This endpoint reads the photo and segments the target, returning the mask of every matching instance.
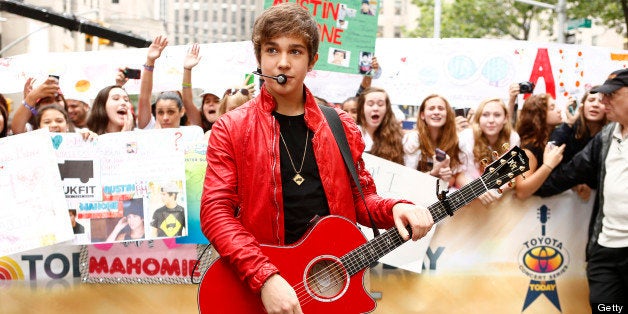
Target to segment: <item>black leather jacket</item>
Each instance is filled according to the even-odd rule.
[[[613,131],[617,123],[609,123],[586,145],[584,149],[574,156],[572,160],[557,167],[535,194],[541,196],[549,196],[558,194],[578,184],[584,183],[593,189],[596,189],[596,197],[589,226],[589,237],[587,247],[587,261],[590,256],[590,252],[597,240],[602,228],[603,210],[604,199],[603,194],[605,173],[606,175],[605,162],[612,138]]]

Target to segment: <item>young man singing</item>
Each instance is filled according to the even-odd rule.
[[[255,293],[259,293],[266,312],[271,313],[302,313],[297,294],[268,257],[263,254],[259,244],[288,245],[300,239],[316,216],[337,215],[367,226],[371,225],[367,211],[356,187],[351,185],[351,179],[330,128],[312,94],[303,84],[307,72],[312,70],[318,58],[319,33],[315,21],[308,11],[293,3],[285,3],[268,9],[255,21],[252,39],[257,61],[262,74],[266,76],[259,96],[225,115],[214,124],[207,150],[208,164],[201,203],[201,222],[203,231],[220,255],[229,262],[237,276]],[[377,195],[372,177],[366,170],[361,156],[364,146],[361,135],[351,117],[338,110],[367,203],[375,224],[381,229],[396,226],[404,239],[411,238],[404,226],[411,225],[413,241],[423,237],[433,225],[433,220],[428,210],[402,200],[386,199]],[[271,78],[285,75],[285,80]]]

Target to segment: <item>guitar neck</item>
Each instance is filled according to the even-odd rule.
[[[341,259],[342,264],[344,265],[350,275],[353,275],[392,251],[406,242],[399,233],[396,227],[392,227],[373,239],[344,255]],[[478,178],[460,189],[447,196],[451,211],[454,212],[469,203],[488,190],[482,178]],[[439,201],[427,207],[433,218],[435,224],[448,216],[447,211],[443,203]]]

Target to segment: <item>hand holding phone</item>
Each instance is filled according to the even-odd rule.
[[[141,75],[141,70],[137,69],[127,68],[126,67],[123,71],[124,76],[129,79],[140,79]]]
[[[568,104],[568,109],[570,114],[575,116],[578,106],[577,102],[574,100],[573,100]]]
[[[445,160],[446,158],[446,153],[442,150],[440,148],[436,148],[435,151],[436,160],[439,162],[441,162]]]

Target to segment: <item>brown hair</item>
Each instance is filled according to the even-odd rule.
[[[64,117],[65,120],[68,127],[68,132],[74,132],[75,130],[73,123],[72,123],[66,110],[61,105],[55,104],[51,104],[42,106],[38,109],[38,113],[35,118],[35,127],[38,129],[42,127],[40,126],[43,113],[49,110],[56,110],[61,113]]]
[[[549,106],[549,100],[552,95],[546,94],[540,94],[532,95],[526,100],[520,113],[516,128],[517,131],[521,139],[521,146],[524,147],[529,146],[543,150],[543,149],[549,138],[552,128],[547,123],[547,113]]]
[[[508,110],[504,102],[499,98],[491,98],[483,101],[479,104],[472,119],[472,127],[474,139],[474,146],[473,151],[475,162],[479,163],[482,167],[481,161],[486,158],[489,163],[492,161],[492,151],[501,149],[504,144],[510,142],[510,136],[512,131],[511,124],[508,120]],[[486,137],[480,127],[480,121],[485,106],[490,103],[498,103],[504,111],[504,118],[505,123],[500,131],[496,142],[492,148]],[[500,155],[504,152],[499,151]]]
[[[111,90],[115,88],[119,88],[124,90],[122,86],[116,85],[112,85],[104,88],[99,91],[91,107],[86,123],[87,128],[92,131],[99,135],[106,133],[106,130],[109,123],[109,118],[106,111],[106,104],[110,94]],[[133,110],[130,107],[129,110]]]
[[[448,101],[444,97],[437,94],[430,94],[421,103],[417,117],[416,129],[418,132],[421,153],[423,161],[427,160],[428,157],[435,155],[435,149],[439,148],[446,152],[450,157],[450,168],[454,169],[461,164],[459,157],[460,150],[458,144],[459,143],[456,129],[455,118],[455,113]],[[432,143],[430,135],[430,131],[425,121],[419,117],[425,110],[426,102],[433,98],[439,98],[443,100],[446,106],[446,120],[439,137],[437,143]]]
[[[600,131],[603,126],[607,124],[608,120],[604,111],[604,117],[601,121],[593,122],[586,120],[584,113],[584,105],[587,99],[590,94],[590,90],[587,90],[581,99],[581,105],[578,109],[578,118],[574,124],[575,138],[578,140],[592,138],[596,133]],[[594,88],[598,86],[594,86]]]
[[[370,152],[373,155],[404,165],[404,155],[402,143],[403,135],[399,123],[395,117],[393,112],[391,103],[388,95],[384,89],[376,87],[369,87],[362,92],[358,98],[357,113],[357,119],[356,123],[361,126],[365,126],[366,120],[364,115],[365,97],[368,93],[381,92],[386,95],[386,111],[381,123],[375,131],[373,135],[373,145]]]
[[[309,61],[310,65],[318,51],[319,41],[319,33],[317,24],[308,10],[295,3],[287,2],[271,7],[263,12],[255,21],[252,36],[252,40],[254,47],[255,55],[258,63],[261,63],[261,46],[267,41],[282,36],[302,38],[305,42],[308,50]]]

